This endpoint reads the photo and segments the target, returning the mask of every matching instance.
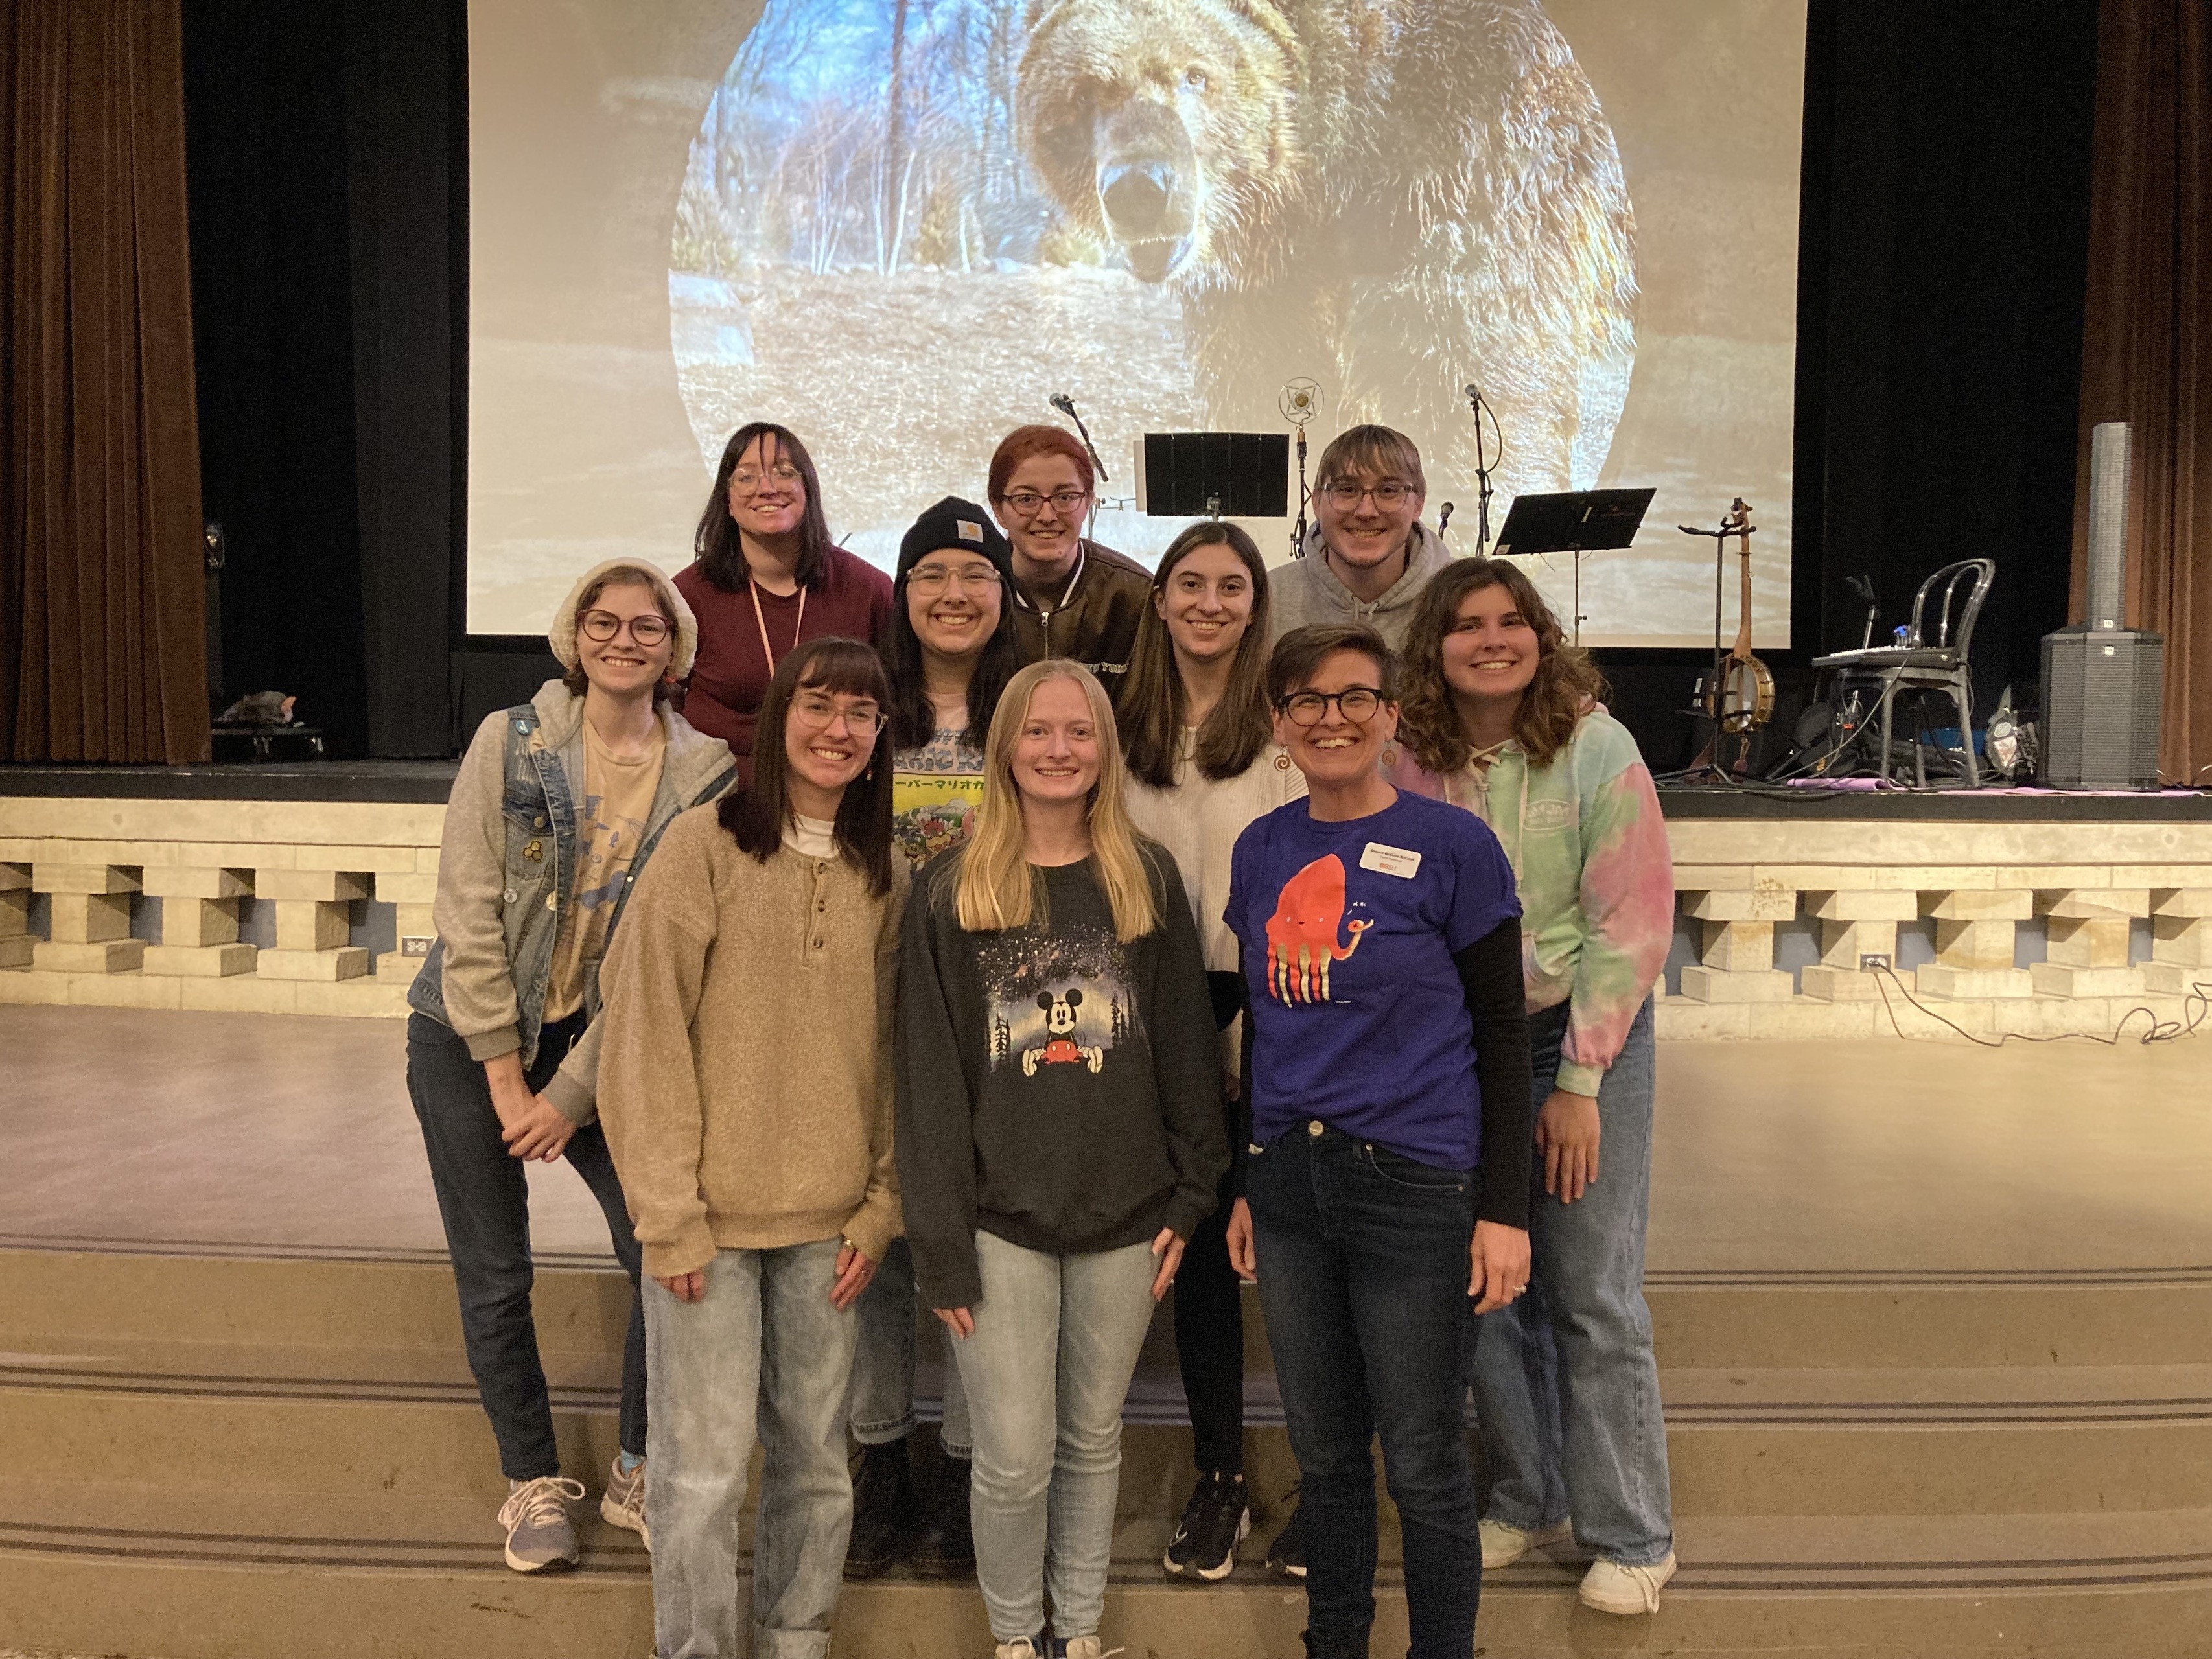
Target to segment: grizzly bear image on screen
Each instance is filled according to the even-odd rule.
[[[1176,289],[1208,416],[1227,421],[1271,407],[1286,373],[1313,374],[1337,426],[1372,419],[1405,428],[1424,447],[1433,477],[1472,477],[1475,434],[1462,387],[1474,380],[1495,408],[1504,443],[1498,484],[1510,495],[1595,484],[1625,402],[1634,348],[1634,221],[1615,142],[1590,83],[1536,0],[1035,0],[1018,82],[1025,155],[1064,214],[1121,251],[1136,276]]]

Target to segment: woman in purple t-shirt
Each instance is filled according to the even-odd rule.
[[[1460,1350],[1471,1296],[1479,1312],[1505,1305],[1525,1289],[1529,1270],[1530,1073],[1514,877],[1494,836],[1473,815],[1393,788],[1376,769],[1398,720],[1391,653],[1374,629],[1358,625],[1303,627],[1277,642],[1267,674],[1277,737],[1305,777],[1310,794],[1255,820],[1237,842],[1225,918],[1239,941],[1249,1012],[1247,1151],[1228,1237],[1237,1271],[1257,1279],[1292,1448],[1301,1470],[1310,1659],[1346,1659],[1368,1652],[1376,1534],[1370,1442],[1381,1437],[1389,1486],[1401,1517],[1412,1659],[1468,1659],[1481,1585],[1476,1501],[1462,1434]]]

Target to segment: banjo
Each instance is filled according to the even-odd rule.
[[[1741,565],[1741,623],[1735,641],[1708,684],[1704,710],[1723,732],[1740,736],[1765,726],[1773,712],[1775,689],[1771,672],[1752,652],[1753,622],[1750,537],[1756,532],[1750,521],[1753,508],[1739,496],[1721,524],[1720,538],[1737,537]]]

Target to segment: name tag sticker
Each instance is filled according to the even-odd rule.
[[[1423,856],[1417,851],[1400,848],[1370,842],[1366,846],[1359,860],[1361,868],[1405,878],[1410,878],[1417,875]]]

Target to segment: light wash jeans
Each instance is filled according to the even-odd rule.
[[[1469,1322],[1474,1345],[1467,1369],[1494,1483],[1486,1516],[1522,1529],[1553,1525],[1571,1515],[1577,1542],[1593,1555],[1627,1565],[1653,1565],[1672,1550],[1670,1486],[1650,1315],[1642,1291],[1649,1203],[1655,1073],[1652,1005],[1647,1001],[1600,1087],[1600,1176],[1572,1206],[1545,1194],[1540,1152],[1532,1167],[1532,1281],[1522,1300]],[[1553,1088],[1567,1013],[1565,1006],[1531,1017],[1535,1099],[1540,1105]]]
[[[975,1334],[950,1343],[972,1403],[974,1443],[971,1511],[979,1581],[995,1641],[1036,1638],[1044,1627],[1044,1595],[1051,1595],[1054,1636],[1065,1640],[1096,1633],[1102,1616],[1112,1543],[1121,1459],[1121,1409],[1153,1310],[1151,1285],[1158,1264],[1147,1242],[1094,1254],[1059,1255],[1031,1251],[981,1231],[975,1235],[983,1295],[973,1310]]]
[[[857,1331],[856,1316],[829,1302],[840,1242],[834,1239],[770,1250],[722,1249],[707,1267],[705,1298],[683,1304],[651,1278],[645,1282],[649,1419],[647,1516],[653,1540],[656,1652],[661,1659],[738,1659],[739,1528],[749,1462],[757,1434],[765,1461],[753,1557],[751,1653],[755,1659],[821,1659],[827,1654],[851,1522],[852,1501],[842,1411]]]
[[[902,1237],[892,1243],[871,1283],[855,1304],[860,1329],[847,1413],[853,1437],[864,1448],[885,1444],[906,1436],[915,1427],[915,1377],[917,1352],[917,1288],[907,1240]],[[966,1394],[958,1369],[947,1354],[944,1368],[943,1412],[939,1443],[948,1455],[969,1458],[973,1443]],[[950,1340],[933,1316],[930,1321],[939,1351]]]

